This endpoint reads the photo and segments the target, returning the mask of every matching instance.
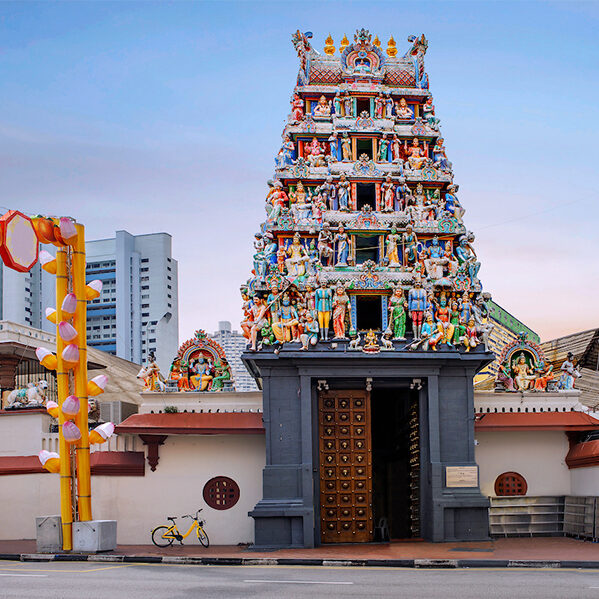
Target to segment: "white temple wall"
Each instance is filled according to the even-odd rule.
[[[163,446],[159,447],[160,460],[154,473],[146,464],[145,477],[94,476],[92,480],[94,508],[94,519],[117,519],[117,539],[119,544],[151,544],[150,531],[157,525],[167,523],[166,516],[180,516],[184,514],[194,514],[199,508],[203,508],[202,514],[206,519],[206,530],[212,544],[219,545],[253,542],[253,519],[247,514],[261,498],[262,471],[265,459],[265,441],[263,435],[216,435],[196,436],[168,436]],[[229,476],[240,486],[240,498],[237,504],[229,509],[220,511],[210,508],[205,504],[202,493],[205,482],[216,476]],[[179,529],[186,532],[190,524],[190,519],[178,519]],[[190,536],[183,542],[198,544],[197,538]]]
[[[592,467],[577,468],[570,470],[571,484],[571,495],[578,496],[599,496],[599,466],[590,466]]]
[[[155,526],[167,523],[166,516],[179,516],[195,512],[202,507],[211,544],[220,545],[254,542],[253,519],[247,514],[261,498],[262,472],[265,460],[265,440],[263,435],[233,435],[177,436],[171,435],[159,449],[159,461],[156,471],[152,472],[146,462],[145,476],[92,476],[92,506],[94,519],[117,519],[117,543],[122,544],[152,544],[150,532]],[[26,474],[0,477],[0,539],[35,539],[35,520],[37,516],[59,514],[59,475],[43,474]],[[216,476],[229,476],[240,486],[240,500],[232,508],[220,511],[212,509],[205,504],[202,493],[205,482]],[[177,519],[178,527],[185,533],[190,526],[190,519]],[[185,540],[184,544],[199,544],[194,532]]]
[[[480,486],[483,495],[495,497],[494,485],[496,478],[504,472],[513,471],[523,475],[528,485],[527,496],[566,495],[571,493],[570,471],[564,461],[568,452],[568,442],[564,431],[507,431],[503,432],[479,431],[475,435],[478,444],[475,449],[476,460],[479,466]]]

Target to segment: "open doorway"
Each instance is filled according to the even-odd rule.
[[[359,331],[367,331],[371,329],[379,332],[382,328],[382,307],[380,295],[364,295],[356,297],[356,314],[357,318],[356,329]]]
[[[364,206],[369,205],[373,211],[376,210],[376,188],[374,183],[362,183],[358,182],[356,188],[356,202],[357,210],[360,211]]]
[[[418,403],[418,392],[406,388],[375,389],[371,393],[371,419],[373,498],[373,518],[375,529],[380,536],[374,540],[394,540],[420,537],[420,509],[419,505],[420,487],[420,457]],[[381,529],[380,524],[385,520],[389,535],[388,539],[380,538]]]
[[[357,116],[360,116],[364,111],[368,113],[369,117],[370,116],[370,111],[371,103],[370,98],[357,98],[356,102],[357,112]]]
[[[357,152],[356,155],[358,159],[365,153],[369,159],[373,159],[373,144],[372,139],[357,139],[356,142],[357,146],[356,147]]]

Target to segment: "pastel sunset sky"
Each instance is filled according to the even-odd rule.
[[[0,3],[0,205],[30,213],[69,214],[86,225],[88,239],[110,237],[119,228],[135,234],[165,231],[173,236],[173,255],[179,262],[180,340],[188,339],[196,328],[215,330],[218,320],[230,320],[237,329],[240,317],[239,285],[247,279],[251,266],[253,234],[264,219],[265,182],[271,177],[297,73],[297,58],[289,37],[297,29],[314,32],[313,46],[320,51],[329,32],[336,42],[365,26],[385,44],[393,34],[400,54],[408,50],[407,35],[424,33],[429,41],[426,63],[435,104],[465,211],[465,225],[475,233],[483,284],[497,302],[540,334],[543,340],[599,326],[599,204],[597,191],[599,66],[599,3],[591,2],[223,2]]]

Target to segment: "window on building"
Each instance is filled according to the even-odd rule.
[[[170,281],[172,281],[172,277],[169,275],[167,275],[167,279]]]
[[[365,236],[358,235],[354,236],[355,244],[356,264],[362,264],[368,260],[373,260],[377,265],[379,262],[379,236]]]
[[[149,313],[142,313],[142,317],[149,317]]]
[[[527,483],[525,479],[521,474],[514,472],[505,472],[498,476],[495,482],[494,488],[496,496],[511,496],[526,495],[527,489]]]
[[[374,183],[357,183],[356,191],[357,195],[357,209],[360,210],[365,206],[368,205],[375,211],[376,205],[376,189]]]
[[[141,306],[142,310],[144,308],[149,308],[149,304],[142,304]]]
[[[208,506],[216,510],[224,510],[229,509],[235,505],[238,501],[240,496],[240,492],[239,485],[231,478],[223,476],[218,476],[209,480],[205,485],[203,489],[203,496],[204,500]]]
[[[140,281],[144,282],[148,282],[149,281],[149,277],[147,276],[143,277],[141,277]]]
[[[365,295],[356,297],[356,312],[357,320],[356,327],[358,331],[365,331],[372,329],[376,331],[382,329],[382,304],[380,295]]]
[[[143,268],[142,269],[141,267],[140,272],[148,272],[149,270],[149,268],[147,267]]]
[[[167,289],[172,289],[171,285],[167,285]]]
[[[148,263],[149,261],[149,259],[147,258],[142,258],[141,261],[141,263]]]
[[[369,159],[373,159],[373,143],[372,139],[357,139],[356,142],[357,158],[359,159],[363,153],[367,155]]]
[[[149,339],[149,343],[154,343],[156,342],[156,338],[151,338],[153,339]]]
[[[364,111],[366,111],[370,116],[370,111],[371,103],[370,98],[357,98],[356,101],[357,114],[358,116]]]
[[[149,290],[149,286],[145,285],[147,286],[143,286],[142,285],[141,290]]]

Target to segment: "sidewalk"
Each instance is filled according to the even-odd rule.
[[[244,546],[212,546],[206,549],[199,545],[174,546],[169,548],[159,548],[152,545],[119,545],[115,551],[96,555],[69,554],[65,555],[36,554],[36,545],[34,540],[0,541],[0,559],[29,560],[119,561],[149,563],[187,563],[219,565],[341,565],[407,567],[550,567],[599,568],[599,544],[570,538],[558,537],[543,538],[506,538],[485,542],[441,543],[415,542],[397,542],[382,544],[330,545],[312,549],[291,549],[262,552],[253,551]]]

